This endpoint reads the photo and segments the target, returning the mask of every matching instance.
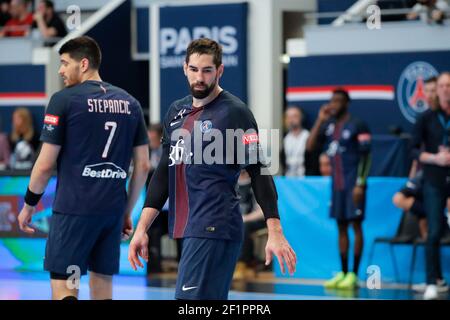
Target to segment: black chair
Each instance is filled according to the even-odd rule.
[[[412,260],[410,268],[409,282],[408,282],[410,289],[412,286],[412,278],[414,273],[415,267],[416,254],[418,246],[424,246],[426,243],[426,239],[422,239],[420,238],[415,241],[414,240],[413,247]],[[447,222],[446,221],[444,222],[445,224],[444,229],[441,236],[440,243],[441,246],[450,246],[450,228]]]
[[[403,214],[395,236],[391,237],[381,237],[375,238],[372,244],[369,256],[369,266],[372,260],[376,244],[384,243],[389,245],[390,253],[395,274],[396,281],[399,282],[399,274],[394,252],[394,245],[414,245],[415,241],[420,237],[420,233],[418,221],[417,217],[410,212],[406,210]]]

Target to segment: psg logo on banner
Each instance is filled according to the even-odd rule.
[[[412,123],[415,123],[417,116],[427,110],[429,107],[425,97],[425,92],[424,88],[426,80],[430,78],[438,75],[437,70],[429,63],[422,61],[417,61],[407,66],[401,75],[397,87],[397,98],[400,109],[405,118]]]

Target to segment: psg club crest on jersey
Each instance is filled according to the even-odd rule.
[[[397,87],[397,98],[400,109],[405,118],[412,123],[415,123],[416,117],[428,109],[429,107],[426,101],[424,88],[426,80],[438,74],[437,70],[429,63],[422,61],[418,61],[408,65],[401,75]]]
[[[207,133],[211,131],[212,127],[212,122],[209,120],[204,120],[206,121],[202,121],[200,127],[202,133]]]

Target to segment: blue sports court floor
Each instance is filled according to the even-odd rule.
[[[233,286],[229,296],[229,300],[335,300],[344,299],[407,300],[422,299],[421,294],[415,293],[404,285],[383,284],[380,290],[372,290],[362,287],[354,292],[333,290],[329,291],[324,289],[319,280],[276,279],[269,275],[257,277],[251,281],[245,281],[233,282]],[[175,274],[166,274],[159,276],[153,276],[149,279],[138,276],[118,276],[114,277],[113,298],[117,300],[170,300],[174,299]],[[0,300],[48,300],[51,296],[48,273],[36,272],[32,273],[5,271],[0,271]],[[80,299],[89,299],[88,284],[88,278],[83,276],[80,287]],[[450,295],[446,293],[440,297],[444,300],[448,300]]]

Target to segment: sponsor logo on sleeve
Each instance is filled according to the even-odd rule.
[[[57,126],[59,122],[59,116],[51,115],[52,114],[47,114],[46,116],[45,114],[44,122],[45,124]]]
[[[259,138],[257,133],[253,133],[251,134],[246,134],[242,136],[242,142],[245,146],[246,145],[254,143],[258,143],[259,142]]]

